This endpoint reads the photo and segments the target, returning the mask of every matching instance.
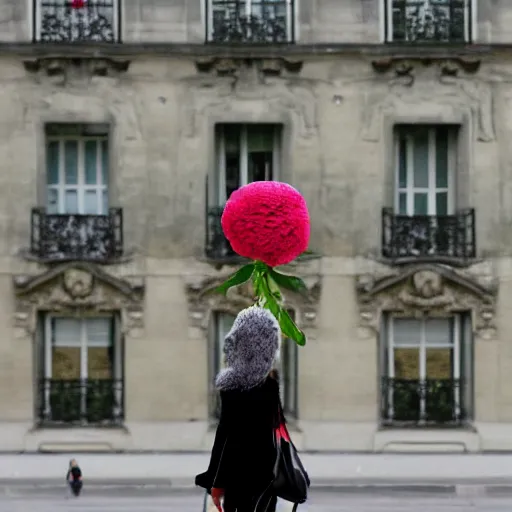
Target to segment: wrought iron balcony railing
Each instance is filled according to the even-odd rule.
[[[382,382],[382,391],[381,400],[382,406],[381,417],[383,424],[414,424],[418,425],[441,424],[460,424],[468,418],[463,403],[462,380],[451,379],[443,380],[438,379],[428,380],[412,380],[384,378]]]
[[[471,1],[465,0],[387,0],[387,42],[425,43],[464,43],[471,42],[472,20]]]
[[[206,237],[205,244],[205,254],[208,259],[219,261],[229,261],[241,258],[233,251],[229,242],[224,235],[221,224],[221,219],[223,211],[223,207],[217,207],[207,208],[206,217],[206,228],[205,233]]]
[[[39,384],[39,422],[43,424],[107,425],[118,425],[122,423],[124,416],[124,386],[121,380],[100,379],[64,380],[42,379]]]
[[[291,43],[294,39],[294,0],[206,0],[209,24],[207,28],[207,41],[217,43],[243,43],[264,44]]]
[[[34,36],[34,41],[49,43],[71,43],[82,42],[113,43],[119,41],[120,0],[34,0],[35,17]]]
[[[382,212],[382,257],[401,262],[424,260],[441,261],[449,261],[468,260],[476,257],[475,228],[475,209],[462,210],[454,215],[442,216],[411,216],[395,214],[391,208],[384,208]]]
[[[111,208],[108,215],[48,214],[44,208],[33,208],[31,222],[31,253],[43,262],[78,261],[93,261],[103,263],[116,260],[123,255],[123,217],[121,208]]]

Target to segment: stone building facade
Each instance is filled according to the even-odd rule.
[[[237,311],[251,303],[251,289],[237,289],[226,298],[206,293],[239,264],[218,226],[223,204],[233,189],[253,180],[276,179],[293,183],[307,198],[312,220],[311,255],[290,268],[305,279],[309,291],[303,296],[286,295],[286,304],[310,340],[304,349],[284,341],[280,361],[285,405],[299,445],[306,450],[333,451],[440,450],[510,450],[512,446],[512,314],[512,121],[511,6],[507,0],[239,0],[51,0],[27,2],[0,0],[0,368],[0,450],[208,450],[217,414],[217,399],[210,382],[222,363],[221,341]]]

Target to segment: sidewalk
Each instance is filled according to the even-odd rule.
[[[405,487],[424,489],[451,490],[458,486],[493,486],[512,489],[512,454],[431,454],[306,454],[301,455],[314,487],[357,489],[376,487],[384,488]],[[175,489],[194,488],[194,475],[207,469],[209,454],[175,454],[76,454],[88,485],[125,487],[148,486],[171,487]],[[62,486],[71,454],[0,454],[0,486]]]

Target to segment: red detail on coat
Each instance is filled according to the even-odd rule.
[[[283,265],[291,262],[308,248],[310,233],[310,220],[306,202],[300,193],[293,187],[285,183],[273,181],[261,181],[248,184],[233,192],[225,206],[221,221],[224,233],[234,251],[241,256],[255,260],[261,261],[272,267]]]
[[[86,1],[87,0],[72,0],[72,4],[71,5],[73,9],[79,9],[85,7]]]

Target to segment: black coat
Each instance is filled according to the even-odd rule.
[[[221,415],[216,434],[208,470],[196,477],[196,484],[210,492],[212,487],[225,489],[251,495],[261,494],[272,483],[274,476],[273,472],[277,454],[274,443],[273,431],[278,422],[279,392],[278,380],[268,376],[264,383],[247,391],[233,390],[221,391]]]

